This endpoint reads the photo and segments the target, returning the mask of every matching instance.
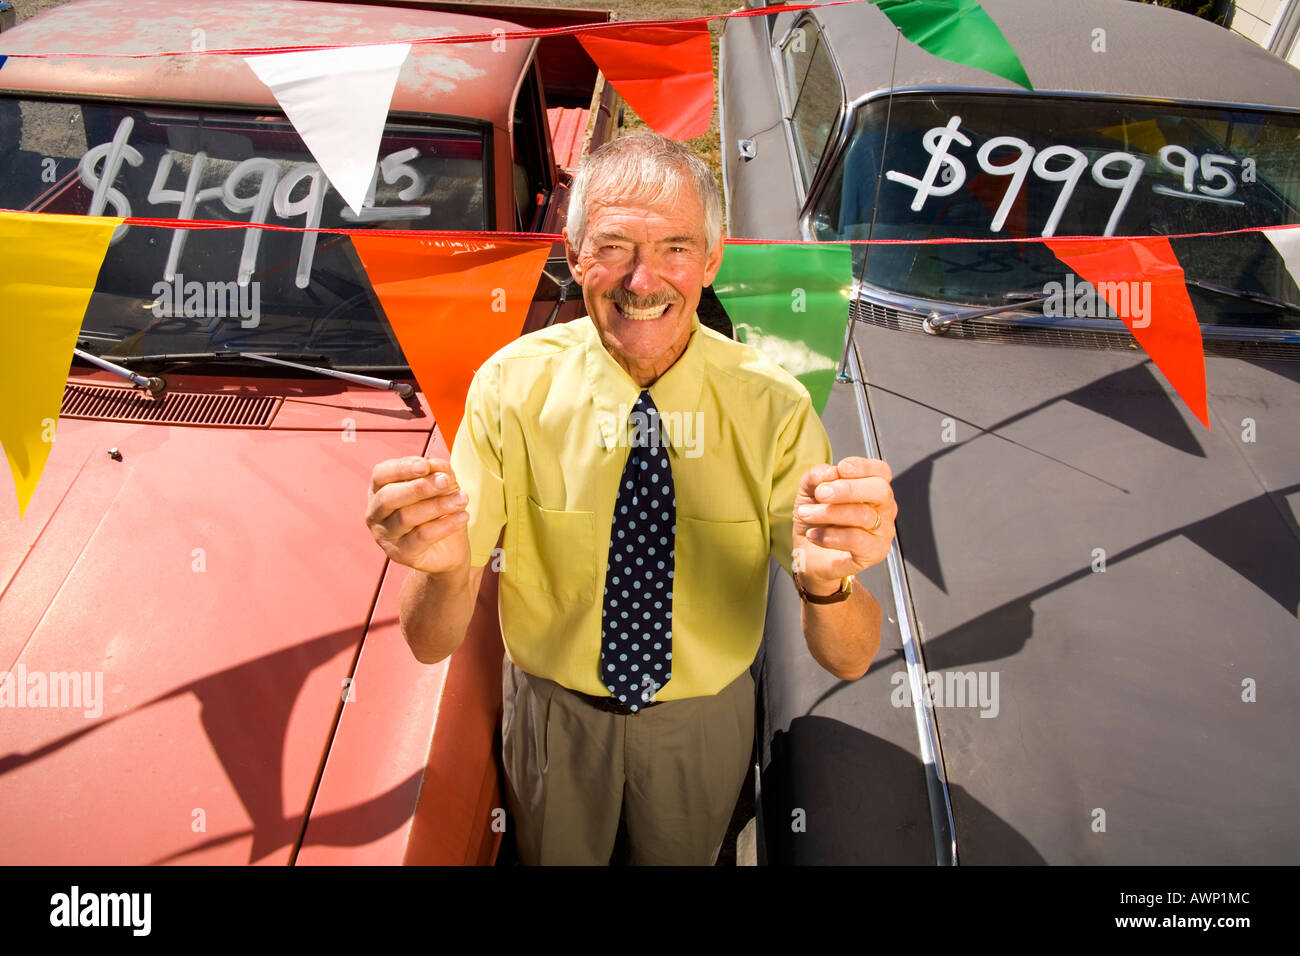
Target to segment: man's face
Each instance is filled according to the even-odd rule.
[[[664,372],[684,350],[690,336],[691,322],[704,286],[712,283],[720,265],[723,250],[720,240],[711,252],[706,249],[703,208],[689,187],[664,204],[605,202],[593,195],[588,202],[586,234],[580,250],[568,245],[569,268],[582,286],[585,305],[609,352],[643,386]]]

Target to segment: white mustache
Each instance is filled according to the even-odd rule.
[[[605,292],[604,297],[621,308],[630,308],[636,310],[645,310],[662,306],[677,302],[679,298],[676,294],[669,292],[656,292],[642,297],[619,288]]]

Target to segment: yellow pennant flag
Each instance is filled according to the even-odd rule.
[[[0,211],[0,438],[14,478],[20,515],[24,514],[48,458],[50,446],[77,335],[112,234],[122,219],[94,217],[13,213]]]

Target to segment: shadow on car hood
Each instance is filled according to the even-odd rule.
[[[21,522],[11,497],[0,513],[0,668],[12,673],[0,720],[0,859],[7,863],[285,863],[293,856],[351,669],[368,623],[386,562],[362,521],[370,470],[381,459],[425,452],[430,424],[382,430],[209,428],[63,419],[37,494]]]
[[[881,453],[893,468],[898,534],[936,701],[935,711],[951,793],[959,859],[970,864],[1009,862],[1004,827],[1011,826],[1048,863],[1278,863],[1296,858],[1300,840],[1293,818],[1300,799],[1297,615],[1300,557],[1300,362],[1206,356],[1211,431],[1204,430],[1141,351],[1050,347],[940,338],[860,324],[856,336]]]

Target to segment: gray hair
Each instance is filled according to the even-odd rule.
[[[616,138],[589,155],[575,177],[570,191],[569,212],[565,233],[571,245],[580,249],[585,236],[590,195],[603,201],[622,200],[653,205],[674,196],[687,183],[691,184],[703,208],[706,249],[711,252],[720,240],[722,232],[722,204],[716,182],[710,170],[688,147],[650,131],[640,131]]]

